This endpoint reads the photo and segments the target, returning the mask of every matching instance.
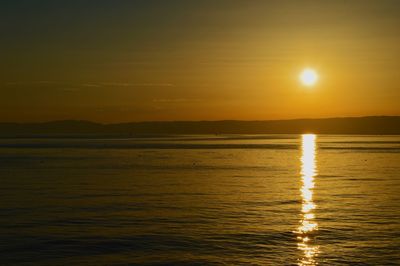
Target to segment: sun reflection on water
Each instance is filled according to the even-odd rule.
[[[302,139],[301,173],[301,179],[302,185],[301,190],[302,204],[300,224],[296,232],[298,241],[298,249],[302,251],[303,255],[299,260],[299,265],[317,265],[316,257],[319,251],[319,246],[312,242],[315,234],[318,229],[318,225],[315,219],[314,211],[316,206],[313,200],[313,191],[315,184],[314,178],[317,174],[316,155],[316,135],[312,134],[303,134]]]

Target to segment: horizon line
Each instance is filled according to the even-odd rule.
[[[99,122],[83,119],[60,119],[44,121],[28,122],[4,122],[0,121],[0,124],[44,124],[62,122],[83,122],[102,125],[116,125],[120,124],[143,123],[167,123],[198,122],[268,122],[289,121],[312,120],[318,120],[341,119],[350,119],[373,118],[400,118],[400,114],[398,115],[379,115],[357,116],[336,116],[332,117],[310,118],[298,118],[276,119],[254,120],[227,119],[213,120],[144,120],[140,121],[118,122]]]

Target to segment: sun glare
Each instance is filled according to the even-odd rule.
[[[302,84],[309,87],[313,86],[317,83],[319,78],[317,73],[314,69],[308,68],[302,71],[300,75],[300,80]]]
[[[314,235],[317,230],[318,232],[318,224],[315,218],[315,213],[316,205],[313,199],[315,183],[315,178],[317,175],[317,158],[316,160],[317,148],[316,135],[312,134],[304,134],[302,137],[302,149],[301,164],[301,181],[302,185],[301,190],[302,203],[300,225],[297,231],[298,246],[299,250],[303,251],[303,256],[299,261],[298,266],[317,265],[316,258],[319,252],[319,247],[314,240]]]

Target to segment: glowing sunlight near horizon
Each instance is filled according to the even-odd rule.
[[[313,86],[317,83],[319,78],[318,74],[315,70],[310,68],[307,68],[303,70],[300,75],[300,80],[302,84],[308,87],[312,87]]]

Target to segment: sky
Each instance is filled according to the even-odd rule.
[[[400,115],[400,0],[340,0],[334,1],[300,0],[201,0],[125,0],[63,0],[3,0],[0,4],[0,122],[33,122],[70,119],[88,120],[106,123],[135,121],[206,120],[258,120],[383,115]],[[311,88],[307,88],[299,82],[299,73],[309,66],[318,72],[319,82]]]

